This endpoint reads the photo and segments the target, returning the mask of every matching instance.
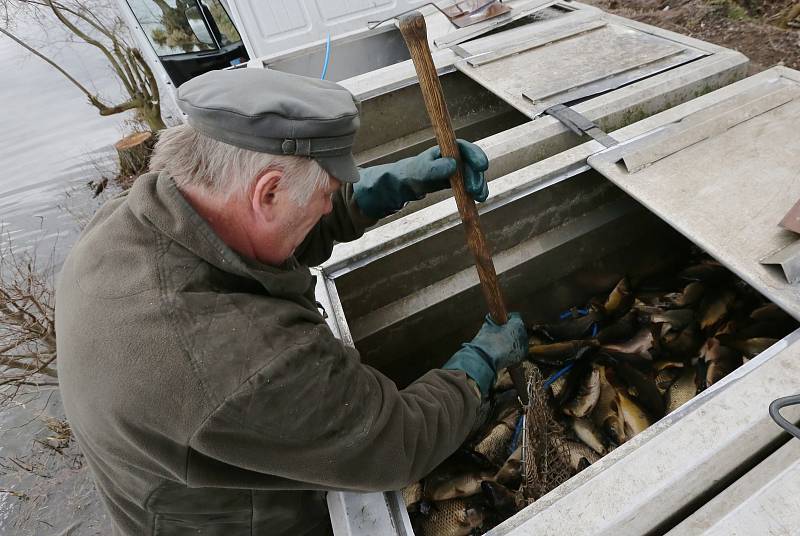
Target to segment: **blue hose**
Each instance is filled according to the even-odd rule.
[[[322,72],[320,79],[324,80],[326,76],[329,64],[331,48],[331,38],[329,33],[326,40],[326,49],[323,67]]]
[[[558,371],[550,376],[543,384],[543,388],[545,389],[548,387],[559,378],[565,374],[574,366],[575,362],[569,362],[569,363]]]

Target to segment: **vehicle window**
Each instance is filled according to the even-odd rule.
[[[142,28],[159,56],[213,50],[217,47],[204,22],[202,13],[194,0],[128,0],[132,10]]]
[[[211,15],[212,25],[216,25],[217,36],[221,46],[225,46],[242,41],[241,37],[224,7],[219,0],[201,0],[201,2]]]

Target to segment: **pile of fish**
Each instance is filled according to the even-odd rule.
[[[544,402],[547,422],[555,423],[547,432],[546,446],[556,453],[550,465],[565,468],[547,487],[532,494],[526,487],[532,469],[522,462],[522,436],[528,436],[526,462],[534,445],[541,450],[543,443],[529,442],[536,429],[522,435],[522,412],[508,372],[501,373],[495,386],[493,408],[485,426],[422,481],[402,490],[417,536],[462,536],[484,533],[572,475],[580,471],[721,379],[795,329],[798,323],[712,259],[699,254],[678,273],[644,279],[622,278],[608,295],[595,297],[587,305],[564,312],[558,321],[531,326],[528,361],[523,363],[527,376],[547,380],[535,382]]]

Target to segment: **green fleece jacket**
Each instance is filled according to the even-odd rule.
[[[361,363],[357,351],[336,340],[314,303],[314,281],[306,265],[320,263],[328,257],[335,241],[355,240],[369,223],[353,204],[351,184],[335,195],[333,212],[321,220],[285,267],[272,267],[247,260],[229,249],[186,201],[169,176],[152,174],[141,176],[130,191],[108,202],[97,214],[70,253],[61,271],[56,294],[56,323],[60,384],[67,416],[119,535],[286,535],[327,534],[330,530],[323,490],[374,491],[396,489],[422,477],[459,446],[475,422],[480,401],[463,372],[432,370],[402,391],[379,371]]]

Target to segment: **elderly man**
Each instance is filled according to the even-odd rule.
[[[487,320],[473,341],[465,345],[440,369],[430,371],[402,391],[387,377],[360,362],[358,352],[336,340],[317,309],[309,266],[327,259],[335,241],[355,240],[374,221],[433,191],[447,187],[456,162],[440,157],[436,148],[397,163],[358,170],[350,151],[358,124],[358,107],[351,94],[337,84],[266,70],[244,69],[207,73],[181,86],[178,98],[189,124],[162,131],[151,161],[152,173],[141,176],[130,190],[107,203],[87,227],[65,263],[58,283],[56,316],[60,382],[67,415],[118,535],[305,535],[330,533],[324,490],[387,490],[401,487],[424,476],[459,446],[479,421],[479,411],[498,370],[524,357],[526,332],[518,314],[502,327]],[[489,162],[475,145],[460,141],[468,189],[478,201],[489,195],[482,174]]]

